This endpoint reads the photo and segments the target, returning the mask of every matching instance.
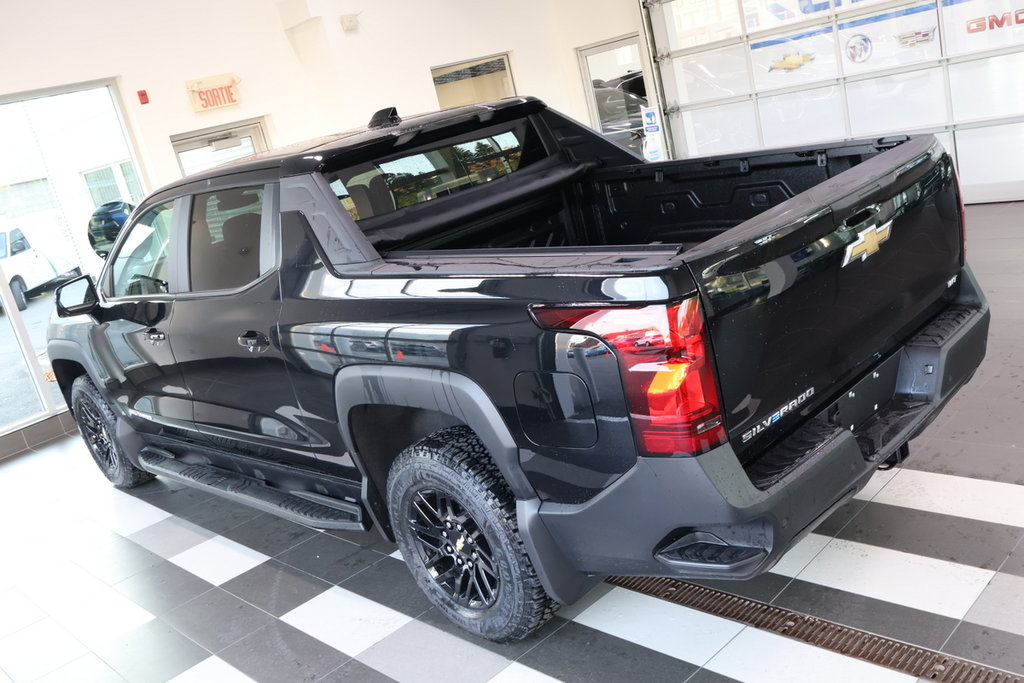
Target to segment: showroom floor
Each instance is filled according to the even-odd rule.
[[[473,639],[448,624],[421,596],[391,545],[372,533],[317,532],[159,479],[127,494],[113,488],[98,474],[78,436],[66,436],[0,463],[0,681],[333,681],[531,681],[535,680],[648,681],[914,681],[912,677],[737,623],[622,589],[602,586],[577,605],[565,609],[537,635],[518,644],[499,646]],[[969,258],[993,306],[993,323],[988,356],[977,377],[913,446],[906,468],[877,474],[871,485],[800,544],[770,573],[747,583],[716,583],[719,588],[1024,675],[1024,442],[1021,436],[1024,359],[1024,287],[1018,276],[1024,248],[1019,222],[1024,203],[969,207]]]

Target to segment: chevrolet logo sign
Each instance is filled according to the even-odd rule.
[[[891,233],[892,219],[883,225],[870,227],[858,232],[857,239],[846,247],[841,267],[845,267],[858,258],[862,261],[879,251],[881,244],[889,239]]]

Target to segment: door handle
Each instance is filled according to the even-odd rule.
[[[166,334],[163,332],[155,328],[149,328],[145,333],[145,337],[151,344],[156,345],[166,340]]]
[[[237,343],[251,353],[264,351],[268,348],[270,343],[267,336],[257,331],[249,330],[238,336]]]

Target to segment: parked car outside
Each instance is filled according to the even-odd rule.
[[[18,310],[26,310],[28,299],[48,288],[81,275],[81,270],[48,255],[30,243],[21,228],[10,226],[0,229],[0,259],[3,263],[4,272],[9,281],[12,293]]]
[[[100,258],[105,258],[117,236],[135,205],[119,200],[104,203],[95,209],[88,223],[88,237],[90,245]]]

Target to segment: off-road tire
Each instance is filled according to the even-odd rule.
[[[553,616],[559,605],[545,592],[519,535],[515,511],[515,499],[478,437],[468,427],[456,426],[437,431],[403,451],[392,465],[387,486],[389,514],[396,539],[413,577],[432,603],[454,623],[473,634],[497,642],[518,641],[538,629]],[[448,509],[453,526],[450,530],[440,524],[430,525],[414,505],[446,498],[452,502]],[[485,561],[480,560],[485,555],[491,559],[489,565],[497,579],[494,592],[483,590]],[[445,575],[447,566],[460,577],[458,587],[445,586],[436,574]],[[466,594],[479,593],[477,602],[461,594],[460,586],[467,586]],[[456,566],[456,558],[465,560],[463,566]],[[446,524],[444,513],[436,518]],[[439,535],[430,536],[427,526]],[[480,578],[475,591],[473,580]],[[440,533],[452,533],[442,539]],[[417,522],[419,534],[412,526]]]
[[[24,283],[19,279],[15,279],[10,284],[11,291],[18,310],[23,312],[27,307],[27,292]]]
[[[71,407],[83,438],[95,462],[106,477],[118,488],[130,489],[153,479],[155,475],[135,467],[125,454],[123,449],[116,439],[117,418],[110,406],[92,382],[85,374],[74,380],[71,393]]]

